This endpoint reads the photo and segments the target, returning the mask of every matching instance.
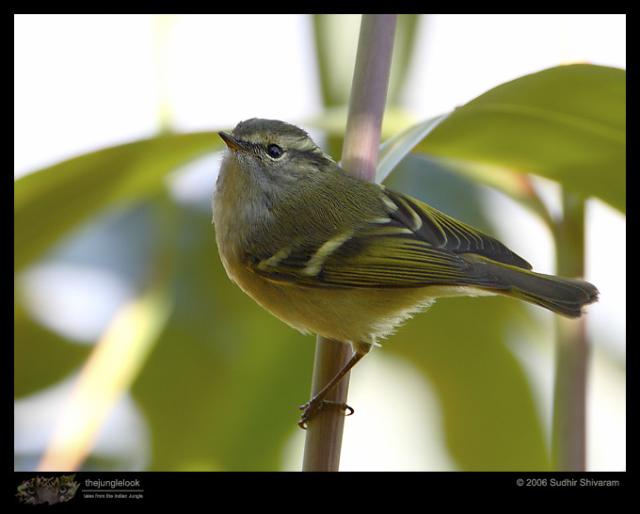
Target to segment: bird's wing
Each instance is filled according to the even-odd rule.
[[[392,224],[411,228],[417,238],[429,243],[435,248],[446,250],[458,254],[470,253],[479,255],[501,263],[531,270],[531,265],[500,242],[470,226],[463,223],[414,198],[384,188],[384,200]]]
[[[477,266],[465,258],[465,254],[476,254],[504,263],[529,269],[530,265],[496,240],[408,196],[385,190],[383,198],[387,215],[365,220],[354,229],[338,230],[324,242],[302,238],[270,254],[250,259],[249,265],[253,271],[273,281],[294,283],[311,287],[370,287],[374,288],[403,287],[417,287],[429,285],[459,285],[492,287],[494,280],[478,272]]]

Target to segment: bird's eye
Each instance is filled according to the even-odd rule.
[[[267,148],[267,152],[270,157],[274,159],[278,159],[283,155],[284,151],[281,147],[275,144],[270,144]]]

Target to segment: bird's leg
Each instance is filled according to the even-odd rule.
[[[350,359],[343,367],[310,401],[299,407],[303,412],[298,424],[301,428],[306,429],[308,421],[326,404],[338,405],[350,415],[355,411],[345,403],[324,399],[342,379],[370,350],[373,345],[365,343],[358,343],[353,354]]]

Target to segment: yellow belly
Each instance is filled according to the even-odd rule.
[[[396,327],[416,313],[429,307],[438,296],[483,295],[494,294],[489,292],[465,287],[437,286],[392,289],[388,288],[339,288],[305,287],[290,283],[272,281],[254,273],[249,269],[237,263],[231,264],[223,258],[223,262],[230,278],[247,294],[264,308],[289,325],[304,333],[312,333],[340,341],[360,342],[375,344],[377,340],[390,335]]]

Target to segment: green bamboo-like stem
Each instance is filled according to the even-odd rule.
[[[361,24],[358,47],[349,107],[349,112],[342,157],[342,166],[349,172],[369,181],[374,181],[381,131],[390,71],[394,37],[397,19],[397,15],[363,15]],[[337,471],[339,467],[344,420],[344,412],[335,408],[325,408],[309,421],[306,437],[303,464],[303,471]],[[352,355],[351,345],[317,337],[312,386],[312,397],[337,374]],[[347,402],[349,374],[348,373],[326,398],[341,403]]]
[[[575,320],[557,317],[556,326],[556,354],[552,442],[552,468],[558,471],[586,471],[586,402],[587,366],[589,351],[584,317]],[[563,218],[556,226],[555,234],[557,274],[567,277],[584,277],[585,240],[584,236],[585,222],[584,218],[585,206],[584,197],[562,190]]]

